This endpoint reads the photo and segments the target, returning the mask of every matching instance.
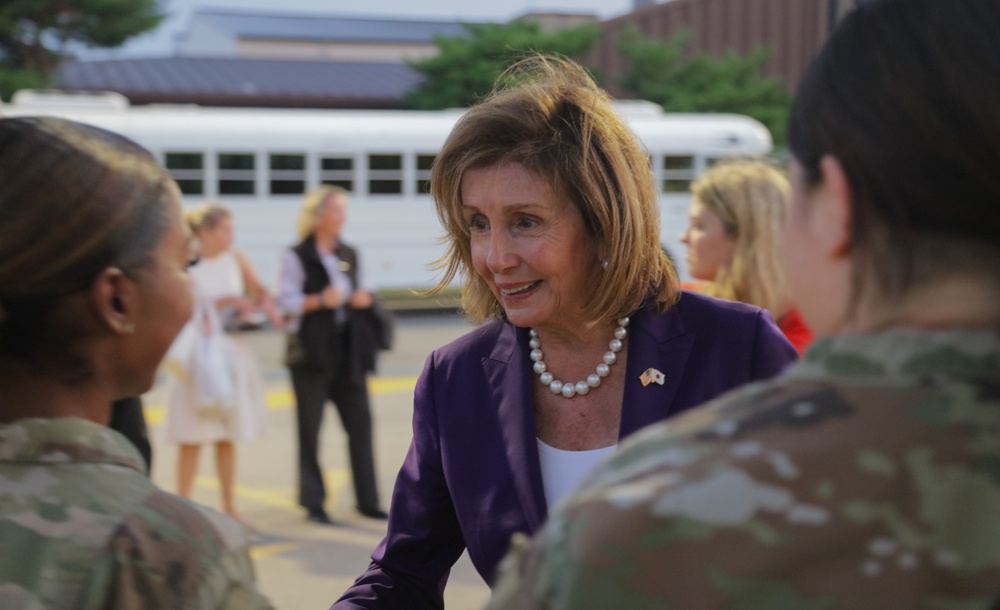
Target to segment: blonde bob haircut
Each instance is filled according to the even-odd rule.
[[[504,310],[484,279],[474,271],[471,253],[471,234],[463,213],[462,182],[466,171],[517,163],[548,184],[554,195],[576,207],[581,214],[594,251],[590,270],[593,298],[582,306],[582,312],[591,325],[634,313],[648,298],[661,312],[669,308],[679,296],[676,270],[659,243],[659,206],[647,152],[613,107],[610,99],[583,68],[566,58],[533,55],[514,64],[499,78],[492,93],[469,110],[454,127],[432,166],[431,191],[445,234],[446,253],[432,265],[443,272],[436,286],[426,294],[439,294],[459,274],[464,280],[462,305],[473,323],[504,316]]]
[[[185,210],[184,214],[184,218],[190,229],[196,235],[201,229],[214,229],[223,219],[232,217],[230,209],[219,202],[210,200],[203,203],[193,208]]]
[[[691,185],[693,196],[707,209],[720,219],[727,233],[735,242],[733,258],[729,265],[720,270],[715,281],[707,283],[703,292],[712,296],[752,304],[770,311],[777,318],[783,315],[789,307],[788,287],[779,252],[781,230],[790,197],[788,181],[782,173],[760,161],[743,160],[722,163],[713,167]]]
[[[322,206],[331,197],[340,196],[346,199],[348,191],[337,185],[322,185],[305,193],[300,208],[296,225],[297,236],[301,239],[305,239],[313,235],[317,226],[319,214]]]

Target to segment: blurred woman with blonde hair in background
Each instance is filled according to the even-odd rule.
[[[752,304],[769,311],[784,334],[800,353],[812,342],[812,334],[791,302],[787,280],[780,259],[780,237],[789,200],[789,183],[781,172],[760,161],[743,160],[724,163],[715,166],[693,183],[688,226],[679,239],[688,247],[686,258],[689,274],[698,281],[685,283],[684,287],[715,297]]]
[[[223,511],[232,516],[241,518],[235,504],[235,442],[258,439],[266,433],[268,426],[264,389],[258,362],[251,346],[241,339],[239,330],[269,322],[276,328],[281,328],[282,322],[273,299],[243,253],[233,247],[233,218],[229,209],[216,202],[208,202],[187,211],[185,217],[197,244],[197,258],[190,269],[195,299],[217,311],[219,316],[206,317],[196,306],[196,314],[190,323],[201,333],[228,331],[221,339],[226,344],[233,376],[233,399],[228,409],[208,409],[198,403],[197,376],[208,372],[196,370],[188,379],[170,379],[164,438],[180,444],[178,459],[178,494],[190,498],[198,463],[201,444],[215,444],[215,460],[220,482]],[[223,328],[211,328],[210,319],[221,320]]]
[[[381,520],[387,517],[380,505],[374,457],[372,421],[366,375],[374,369],[376,350],[387,347],[387,342],[376,337],[386,318],[366,281],[357,251],[340,239],[348,208],[347,191],[337,186],[323,185],[306,194],[300,207],[297,229],[299,242],[282,253],[279,266],[279,304],[288,317],[285,363],[288,367],[295,395],[298,432],[299,503],[306,511],[308,521],[325,525],[334,523],[325,508],[326,489],[318,457],[321,426],[326,402],[333,401],[347,435],[357,511],[367,517]]]

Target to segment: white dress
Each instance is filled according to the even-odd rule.
[[[239,333],[228,333],[227,338],[233,342],[235,358],[236,409],[207,415],[196,408],[194,400],[194,382],[184,382],[173,375],[169,375],[164,435],[165,440],[185,444],[198,444],[222,441],[239,441],[252,440],[263,436],[269,428],[263,382],[256,356],[251,347],[242,340]],[[236,255],[230,250],[215,257],[201,259],[190,271],[195,296],[213,302],[222,297],[245,295],[243,276]]]

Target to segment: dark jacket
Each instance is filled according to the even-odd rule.
[[[377,351],[392,348],[393,326],[391,317],[377,300],[371,308],[357,309],[346,306],[346,326],[341,330],[346,334],[348,343],[347,358],[351,377],[356,381],[364,381],[366,375],[377,367]],[[330,345],[340,337],[333,312],[327,308],[302,314],[297,335],[289,335],[285,364],[290,367],[298,367],[319,370],[328,370],[343,363],[334,362],[335,351]],[[305,276],[303,291],[306,295],[319,293],[332,282],[317,253],[314,237],[310,236],[292,248],[302,264]],[[339,241],[332,252],[340,260],[341,268],[348,276],[354,288],[358,287],[357,268],[358,255],[355,249]]]

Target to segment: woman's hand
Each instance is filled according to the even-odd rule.
[[[240,315],[244,315],[253,313],[259,309],[257,304],[250,298],[243,296],[228,296],[216,300],[215,303],[216,308],[221,311],[230,308],[235,309]]]
[[[357,290],[352,293],[348,303],[350,307],[357,309],[366,309],[371,307],[373,303],[373,296],[369,291]]]
[[[343,304],[344,300],[342,291],[332,285],[329,285],[319,294],[321,306],[328,309],[334,309]]]

